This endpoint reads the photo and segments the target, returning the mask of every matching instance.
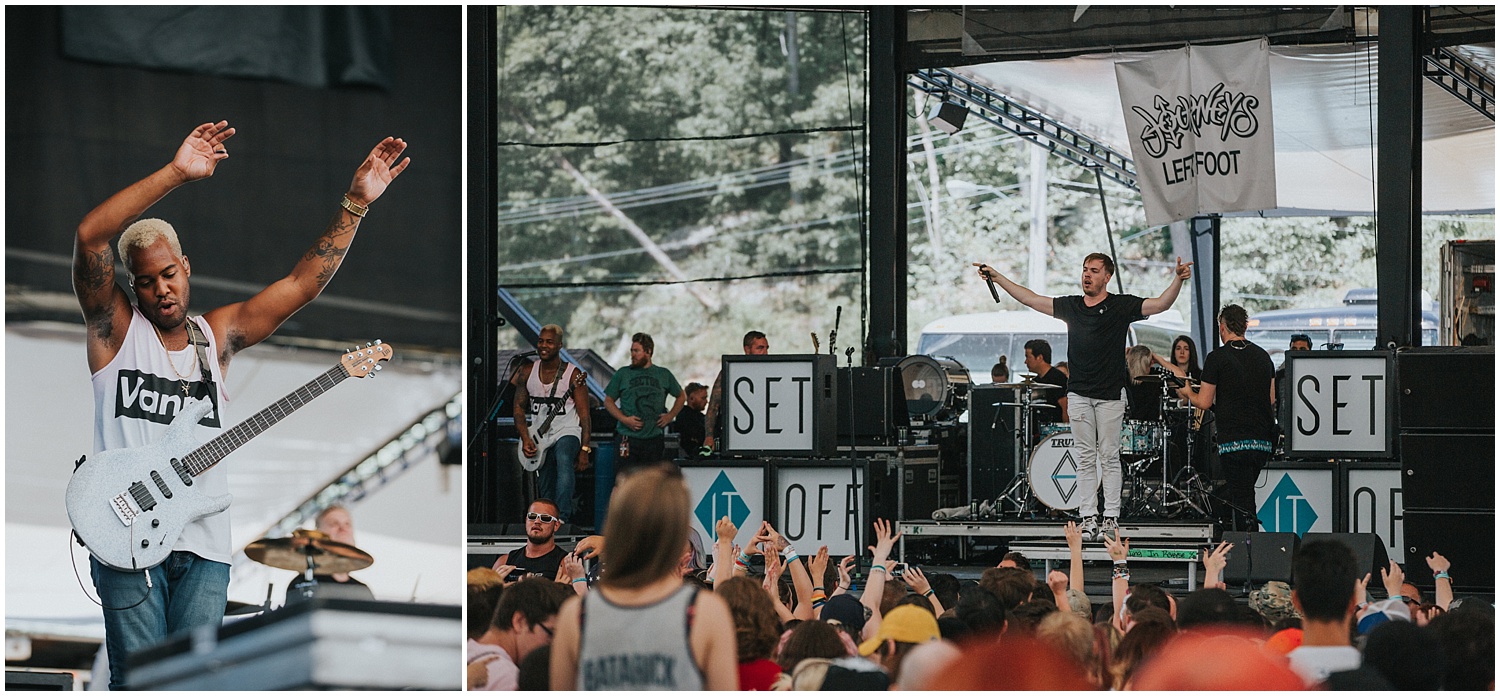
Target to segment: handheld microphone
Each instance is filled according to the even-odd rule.
[[[995,283],[986,275],[986,282],[989,290],[995,302],[1000,303],[1001,301],[999,293]]]

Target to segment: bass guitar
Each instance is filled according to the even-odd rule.
[[[187,524],[229,508],[233,496],[207,496],[194,489],[195,478],[212,468],[227,455],[346,378],[372,376],[393,353],[391,347],[378,341],[343,355],[339,364],[285,397],[199,447],[192,431],[193,425],[209,414],[212,407],[207,399],[191,401],[182,408],[159,440],[147,446],[109,450],[79,459],[66,491],[65,506],[78,539],[102,564],[124,571],[144,570],[164,562]]]

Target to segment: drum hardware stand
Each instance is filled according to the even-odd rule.
[[[1195,439],[1188,421],[1182,425],[1187,428],[1185,447],[1187,461],[1175,477],[1170,476],[1168,457],[1172,428],[1167,417],[1172,396],[1171,385],[1167,379],[1161,379],[1162,391],[1158,421],[1160,425],[1157,435],[1157,453],[1132,464],[1131,475],[1134,504],[1132,512],[1136,516],[1151,517],[1176,518],[1190,509],[1202,517],[1211,517],[1210,493],[1191,460]],[[1159,462],[1162,468],[1161,487],[1157,488],[1145,482],[1145,472],[1153,462]]]

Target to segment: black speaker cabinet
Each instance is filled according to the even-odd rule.
[[[1493,347],[1422,347],[1399,351],[1396,358],[1397,390],[1401,430],[1457,430],[1472,429],[1493,431],[1495,424],[1495,356]]]
[[[992,500],[1000,495],[1016,473],[1015,454],[1017,409],[1009,404],[1015,399],[1013,390],[984,385],[973,387],[970,393],[969,451],[972,486],[971,498],[975,500]]]
[[[1491,432],[1486,434],[1435,433],[1403,433],[1400,437],[1402,472],[1402,504],[1404,508],[1480,511],[1493,511],[1495,491],[1495,435]]]
[[[849,445],[851,430],[858,445],[888,445],[894,436],[896,424],[905,424],[907,420],[904,395],[899,384],[893,377],[893,369],[889,367],[855,367],[837,369],[838,412],[836,427],[839,445]]]
[[[1291,583],[1292,558],[1299,544],[1298,535],[1288,532],[1237,532],[1225,531],[1222,539],[1234,545],[1229,554],[1224,571],[1224,582],[1231,587],[1248,581],[1255,586],[1274,580]]]
[[[6,672],[5,691],[32,690],[49,690],[70,691],[74,690],[74,678],[71,672],[55,672],[8,669]]]
[[[1451,574],[1456,592],[1493,594],[1495,584],[1495,512],[1465,512],[1414,510],[1408,507],[1403,514],[1408,577],[1421,587],[1431,589],[1433,581],[1425,559],[1436,551],[1452,563]]]
[[[1382,569],[1388,569],[1390,560],[1383,541],[1374,533],[1306,533],[1301,540],[1301,545],[1322,540],[1335,540],[1344,544],[1354,551],[1360,573],[1369,572],[1371,576],[1370,586],[1379,588]]]

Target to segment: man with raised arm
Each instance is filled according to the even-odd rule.
[[[1124,352],[1130,324],[1169,309],[1176,300],[1183,281],[1191,277],[1191,263],[1183,264],[1179,256],[1170,285],[1154,299],[1108,292],[1108,286],[1116,266],[1107,254],[1093,253],[1084,258],[1081,281],[1083,294],[1053,298],[1041,295],[1014,282],[984,263],[974,263],[981,278],[996,283],[1021,304],[1065,322],[1068,326],[1070,369],[1066,398],[1068,418],[1081,459],[1078,471],[1082,496],[1080,509],[1084,538],[1102,539],[1096,497],[1102,473],[1104,493],[1104,534],[1117,529],[1121,502],[1120,432],[1126,407],[1125,394],[1128,378]]]
[[[208,401],[209,413],[196,424],[195,437],[206,442],[224,426],[224,376],[234,354],[267,338],[290,316],[315,299],[336,272],[364,215],[411,160],[401,158],[406,142],[388,136],[359,165],[328,226],[287,275],[246,300],[220,307],[193,318],[188,313],[191,267],[171,224],[155,219],[137,221],[151,206],[182,184],[209,178],[228,156],[226,142],[236,131],[225,121],[200,124],[183,141],[170,163],[107,199],[87,214],[76,230],[73,283],[86,323],[86,350],[95,399],[95,451],[146,446],[159,439],[175,415],[192,402]],[[119,571],[91,559],[91,572],[104,612],[111,688],[123,688],[128,654],[156,643],[169,634],[190,627],[221,622],[226,601],[232,551],[228,510],[189,523],[165,561],[149,570]],[[217,466],[194,480],[207,496],[227,494],[227,474]],[[123,231],[118,244],[132,294],[117,285],[111,239]]]

